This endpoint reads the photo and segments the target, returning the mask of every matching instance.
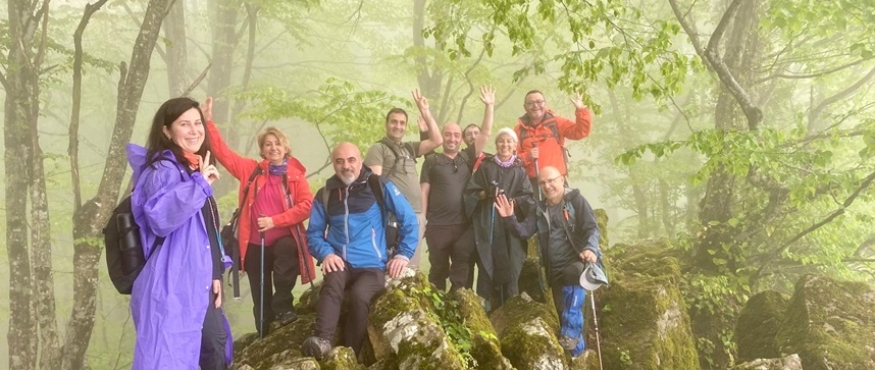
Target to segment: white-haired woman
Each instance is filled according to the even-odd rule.
[[[504,194],[510,199],[515,199],[517,215],[522,216],[533,210],[532,188],[521,160],[516,156],[517,136],[509,127],[499,130],[495,140],[496,150],[495,155],[485,158],[466,189],[466,209],[471,215],[471,219],[474,224],[478,270],[477,293],[487,301],[487,310],[491,311],[501,306],[509,298],[519,293],[518,282],[521,270],[526,257],[526,241],[515,237],[507,229],[493,206],[497,194]]]

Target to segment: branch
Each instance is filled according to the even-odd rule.
[[[8,85],[7,81],[2,71],[0,71],[0,85],[2,85],[5,91],[9,91],[10,89]]]
[[[70,124],[68,131],[68,153],[71,167],[72,189],[74,200],[73,208],[76,213],[81,205],[81,183],[79,169],[79,161],[78,157],[79,147],[78,133],[80,120],[82,72],[83,56],[82,37],[86,27],[94,13],[100,9],[108,0],[100,0],[94,4],[86,4],[81,20],[74,33],[73,87],[72,92],[72,104]]]
[[[669,0],[673,13],[681,26],[690,39],[693,46],[696,52],[700,57],[708,68],[713,70],[708,59],[705,56],[705,52],[697,35],[696,31],[691,24],[686,19],[686,14],[682,14],[677,3],[677,0]]]
[[[204,80],[207,74],[211,67],[212,63],[210,62],[205,68],[199,76],[184,90],[180,96],[189,96],[194,89]]]
[[[760,79],[754,83],[760,83],[772,79],[776,78],[793,79],[808,79],[820,77],[840,71],[860,64],[871,59],[862,59],[836,67],[829,69],[808,74],[781,74],[777,73]]]
[[[706,49],[706,54],[713,53],[714,56],[717,56],[719,45],[722,38],[728,26],[741,4],[741,0],[733,0],[733,2],[729,5],[713,33]]]
[[[861,184],[843,203],[841,207],[822,220],[807,228],[780,246],[773,255],[780,256],[788,247],[808,234],[824,226],[843,214],[846,210],[856,199],[860,194],[870,186],[873,180],[875,180],[875,172],[873,172],[863,180]],[[763,264],[754,276],[759,276],[763,271],[767,265]]]
[[[871,78],[875,77],[875,67],[873,67],[867,75],[866,75],[854,84],[830,97],[825,99],[814,108],[811,111],[809,115],[809,127],[813,127],[813,124],[817,119],[820,114],[820,112],[828,106],[851,95],[857,90],[868,82]]]

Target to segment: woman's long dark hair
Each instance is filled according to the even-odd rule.
[[[180,97],[168,100],[160,106],[155,115],[149,133],[146,144],[147,150],[147,165],[151,166],[154,162],[158,160],[158,155],[165,150],[170,150],[175,156],[178,162],[188,167],[191,163],[184,157],[182,148],[165,136],[163,129],[165,126],[169,129],[173,122],[177,120],[183,113],[193,108],[196,108],[204,125],[204,141],[200,149],[196,154],[204,158],[207,152],[211,150],[209,138],[205,120],[202,112],[197,101],[187,97]],[[215,156],[211,155],[210,164],[215,164]]]

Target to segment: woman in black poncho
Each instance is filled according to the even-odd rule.
[[[474,225],[478,266],[477,294],[487,300],[486,310],[490,311],[500,307],[509,298],[519,293],[518,281],[526,255],[526,241],[512,236],[496,212],[493,205],[497,194],[502,193],[515,200],[516,208],[515,212],[521,217],[534,209],[531,184],[522,165],[515,153],[517,146],[517,137],[513,130],[505,128],[499,131],[496,140],[496,154],[485,159],[472,177],[465,194],[465,204]]]

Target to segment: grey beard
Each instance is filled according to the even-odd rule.
[[[355,177],[351,176],[338,175],[339,179],[346,185],[348,186],[349,185],[355,181]]]

